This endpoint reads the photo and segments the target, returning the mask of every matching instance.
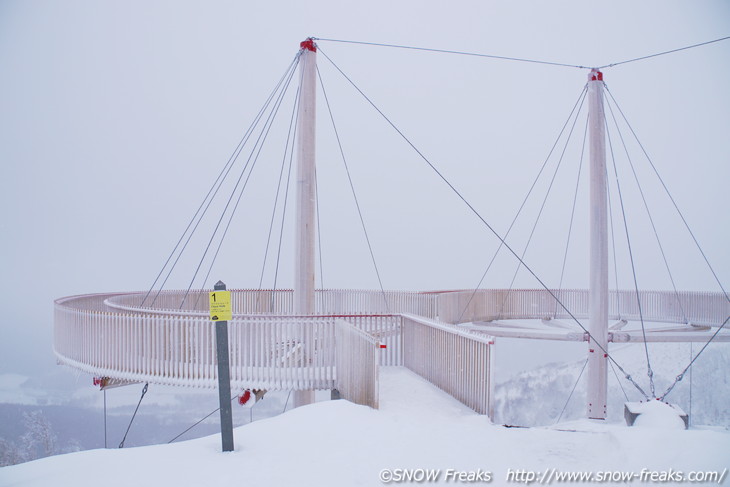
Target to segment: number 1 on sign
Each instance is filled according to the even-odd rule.
[[[216,291],[209,293],[210,301],[209,300],[210,319],[213,321],[228,321],[232,319],[232,315],[230,291]]]

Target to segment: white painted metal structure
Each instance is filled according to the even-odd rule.
[[[360,329],[344,319],[336,319],[335,324],[336,349],[335,356],[336,370],[335,387],[339,392],[341,398],[360,404],[365,404],[378,409],[379,401],[379,353],[381,349],[381,344],[374,336]],[[382,347],[388,347],[384,343]]]
[[[585,290],[551,290],[552,295],[545,290],[504,289],[471,291],[456,291],[440,294],[436,304],[439,320],[448,323],[464,323],[460,327],[495,337],[528,338],[569,341],[588,341],[588,336],[578,323],[557,304],[553,296],[557,296],[585,329],[589,315],[589,292]],[[640,291],[637,298],[642,302],[641,314],[646,322],[662,323],[661,328],[653,327],[646,330],[646,342],[707,342],[716,330],[730,314],[730,304],[722,292],[702,292]],[[644,337],[641,329],[632,327],[640,318],[636,292],[628,290],[609,291],[608,319],[614,322],[608,329],[608,343],[644,342]],[[715,337],[716,341],[730,341],[730,332],[723,330]]]
[[[313,402],[313,390],[338,388],[346,399],[378,407],[378,366],[406,366],[482,414],[491,414],[491,347],[495,336],[585,341],[590,342],[588,412],[590,418],[606,418],[607,351],[610,342],[661,341],[707,341],[730,314],[730,304],[723,293],[608,290],[607,198],[602,74],[592,70],[588,83],[591,167],[590,182],[590,290],[518,290],[496,289],[413,292],[358,290],[315,290],[315,116],[316,46],[311,38],[301,44],[301,79],[297,130],[298,138],[295,290],[232,290],[233,319],[229,321],[229,345],[232,389],[295,390],[295,406]],[[54,350],[59,362],[115,382],[143,382],[198,387],[216,387],[214,328],[209,320],[207,290],[191,292],[165,291],[155,298],[156,307],[140,307],[145,293],[92,294],[58,299],[55,303]],[[628,323],[641,317],[645,322],[676,323],[647,331],[627,329]],[[730,333],[720,333],[714,339],[730,342]],[[591,340],[585,326],[574,321],[588,319]],[[556,296],[570,312],[558,305]],[[608,320],[618,320],[609,329]]]
[[[566,332],[571,316],[557,305],[553,295],[558,297],[578,320],[586,320],[589,315],[589,295],[587,290],[573,289],[551,290],[552,295],[543,289],[493,289],[438,291],[428,292],[332,289],[315,291],[315,314],[320,315],[387,315],[386,298],[394,313],[407,313],[450,324],[488,322],[497,328],[501,321],[546,319],[548,323],[564,320],[564,327],[553,326],[553,330]],[[703,292],[639,291],[644,320],[676,324],[672,331],[664,330],[664,335],[694,332],[701,335],[700,340],[709,340],[708,331],[713,327],[718,327],[730,313],[730,304],[721,292]],[[178,291],[164,291],[158,296],[154,307],[139,307],[144,293],[117,293],[87,295],[105,297],[100,302],[98,298],[88,298],[90,309],[102,309],[109,312],[163,314],[172,316],[192,314],[205,315],[208,311],[208,290],[190,291],[182,309],[178,309],[183,295]],[[235,290],[231,291],[233,313],[258,316],[294,314],[292,290]],[[631,290],[609,291],[609,320],[639,320],[636,291]],[[640,336],[623,330],[620,334],[609,333],[609,341],[642,341]],[[74,298],[77,307],[84,308],[87,299]],[[587,341],[582,329],[576,340]],[[555,339],[564,340],[571,339],[558,334]],[[659,338],[655,340],[647,337],[648,341],[672,341]],[[73,298],[60,298],[56,304]],[[574,329],[580,330],[579,326],[573,322]]]
[[[316,87],[316,46],[311,38],[301,42],[301,70],[297,128],[298,139],[297,154],[297,186],[296,227],[294,298],[294,313],[302,315],[314,314],[315,304],[315,211],[316,207],[315,160]],[[294,393],[294,407],[314,403],[314,391],[300,391]]]
[[[487,366],[491,355],[491,340],[437,323],[431,319],[402,314],[358,314],[362,311],[306,316],[290,314],[292,299],[275,299],[287,312],[278,309],[273,313],[252,313],[249,308],[258,306],[259,297],[279,294],[291,297],[292,291],[232,291],[233,317],[229,322],[229,347],[232,391],[254,389],[308,391],[339,388],[344,398],[377,407],[377,366],[406,366],[483,414],[489,411],[491,383]],[[197,300],[199,310],[176,310],[134,307],[132,303],[140,303],[145,293],[95,294],[61,298],[55,302],[54,349],[59,362],[97,376],[122,381],[213,388],[217,386],[214,329],[207,310],[207,300]],[[345,311],[353,304],[362,310],[370,300],[376,309],[383,305],[368,291],[324,291],[319,302]],[[406,311],[433,310],[434,293],[390,293],[389,305]],[[160,303],[180,302],[185,292],[167,291]],[[450,369],[450,358],[463,356],[466,351],[481,360],[469,361],[465,357],[458,362],[458,371]],[[449,366],[440,373],[434,365],[443,363]],[[425,332],[434,340],[424,340]]]
[[[477,337],[465,331],[454,332],[454,327],[435,323],[420,317],[404,314],[403,325],[403,353],[404,365],[476,411],[493,417],[491,403],[493,382],[490,377],[492,356],[490,348],[494,343],[489,337]]]
[[[590,198],[589,215],[590,239],[589,302],[590,316],[589,323],[590,339],[587,370],[588,383],[587,402],[588,419],[605,419],[607,414],[608,326],[608,228],[605,129],[605,121],[603,101],[603,77],[601,71],[593,70],[589,73],[588,90],[589,112],[590,184]]]
[[[491,399],[489,362],[491,358],[491,336],[529,336],[565,340],[588,341],[576,324],[572,328],[563,309],[556,312],[556,301],[544,290],[503,290],[420,292],[387,292],[387,300],[393,314],[387,314],[382,293],[370,290],[317,290],[315,316],[294,316],[292,290],[233,290],[232,295],[233,318],[229,323],[232,391],[256,388],[291,390],[333,389],[337,381],[334,322],[341,318],[387,347],[378,351],[379,366],[405,365],[480,412],[488,413]],[[55,301],[54,350],[59,362],[96,376],[121,380],[194,387],[216,387],[214,329],[208,310],[207,290],[190,294],[184,310],[178,310],[184,291],[165,291],[158,297],[156,308],[138,308],[145,293],[92,294],[62,298]],[[647,331],[647,341],[706,341],[730,312],[730,306],[722,293],[640,292],[645,318],[677,325],[661,331]],[[609,318],[613,320],[637,320],[635,292],[623,291],[610,294]],[[584,290],[554,291],[579,320],[588,317],[588,292]],[[611,328],[609,342],[642,341],[641,331]],[[466,348],[479,360],[457,361]],[[551,318],[539,331],[534,325],[534,319]],[[715,340],[730,341],[730,333],[720,333]],[[463,313],[462,320],[471,325],[452,326]],[[498,317],[509,318],[509,327],[503,326]],[[533,320],[520,327],[515,320]],[[680,299],[686,315],[681,312],[676,299]],[[355,353],[347,356],[359,361]]]

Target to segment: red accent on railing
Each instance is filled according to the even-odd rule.
[[[241,396],[239,396],[238,402],[240,405],[244,405],[250,400],[251,396],[251,392],[250,390],[246,390]]]
[[[311,38],[307,38],[306,40],[301,42],[300,44],[300,48],[315,52],[317,51],[316,46],[313,39]]]

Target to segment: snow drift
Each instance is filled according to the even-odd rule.
[[[115,450],[95,450],[58,456],[0,469],[0,486],[40,486],[107,487],[145,485],[178,487],[182,485],[219,485],[316,486],[383,485],[380,479],[382,469],[439,469],[441,484],[447,469],[468,472],[490,472],[493,485],[506,485],[508,476],[519,470],[542,471],[548,469],[591,472],[613,471],[638,472],[648,469],[655,471],[722,471],[727,465],[727,453],[730,449],[730,432],[708,430],[667,430],[648,428],[629,428],[620,423],[571,422],[548,428],[506,428],[476,414],[409,371],[401,368],[384,368],[381,372],[381,410],[375,410],[343,401],[322,402],[293,410],[277,417],[257,422],[235,429],[235,452],[222,453],[218,435],[174,444]]]

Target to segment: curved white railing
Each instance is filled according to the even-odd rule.
[[[111,298],[127,299],[136,295],[97,294],[62,298],[55,302],[54,350],[59,361],[91,374],[129,381],[145,381],[171,385],[213,387],[217,386],[214,328],[206,312],[169,312],[134,309],[119,304],[109,305]],[[400,317],[396,315],[320,316],[246,315],[237,314],[229,322],[229,339],[232,389],[256,388],[265,389],[330,389],[334,387],[334,321],[342,317],[389,346],[380,352],[380,363],[384,365],[400,365]]]
[[[458,291],[438,293],[436,307],[439,320],[451,324],[479,321],[490,321],[500,319],[530,319],[553,318],[570,319],[570,314],[558,304],[554,297],[546,290],[523,290],[484,289],[476,291]],[[639,300],[641,304],[641,314],[644,320],[671,323],[688,323],[707,326],[720,326],[730,313],[730,304],[722,293],[703,292],[639,291],[638,299],[635,291],[621,290],[609,292],[609,319],[640,320]],[[588,315],[588,290],[553,290],[552,292],[560,301],[577,319],[586,319]]]
[[[316,307],[318,315],[391,314],[407,313],[453,324],[466,322],[510,319],[571,318],[548,291],[531,289],[483,289],[476,292],[469,290],[430,292],[377,291],[373,290],[317,290],[316,295]],[[730,313],[730,304],[722,293],[684,291],[676,293],[669,291],[639,291],[643,320],[673,323],[690,323],[707,326],[719,326]],[[163,291],[157,296],[151,295],[145,299],[145,293],[131,293],[108,295],[105,304],[110,308],[131,312],[161,313],[208,314],[208,290],[190,292],[184,300],[181,291]],[[232,290],[232,305],[234,314],[292,314],[293,294],[291,290]],[[636,320],[640,318],[636,292],[628,290],[610,291],[609,302],[609,319]],[[588,316],[588,291],[570,289],[551,291],[576,318],[583,319]],[[144,299],[145,306],[140,307]]]
[[[398,291],[351,290],[316,290],[315,295],[315,308],[320,315],[357,314],[395,314],[404,312],[434,318],[436,314],[437,293]],[[208,313],[208,290],[193,290],[186,294],[180,291],[162,291],[158,293],[131,293],[110,295],[106,301],[107,306],[125,311],[203,313]],[[233,314],[293,314],[293,290],[266,290],[232,289],[230,294]]]
[[[485,412],[489,401],[488,352],[463,339],[469,334],[452,329],[448,324],[499,319],[567,318],[567,314],[545,290],[511,290],[447,291],[422,293],[351,290],[326,290],[317,292],[317,316],[291,316],[292,291],[232,290],[233,318],[228,322],[232,389],[332,389],[336,383],[336,356],[335,321],[341,318],[386,347],[377,352],[379,365],[406,365],[477,410]],[[173,385],[217,387],[214,326],[208,316],[208,291],[190,292],[183,303],[183,292],[166,291],[157,296],[153,309],[150,298],[141,309],[144,293],[120,293],[81,295],[58,299],[55,303],[54,350],[59,361],[91,374],[129,381],[142,381]],[[730,313],[730,306],[722,293],[684,292],[680,293],[643,291],[639,294],[644,320],[719,326]],[[615,319],[639,319],[635,292],[620,291],[611,293],[611,316]],[[578,319],[586,318],[588,311],[587,292],[583,290],[563,290],[555,293]],[[464,375],[453,375],[457,369],[463,371],[466,364],[444,361],[450,354],[459,357],[464,355],[478,357],[478,367]]]

